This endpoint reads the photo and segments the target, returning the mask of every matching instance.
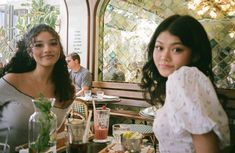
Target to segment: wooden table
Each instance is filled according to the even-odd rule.
[[[97,153],[102,150],[110,144],[110,142],[104,143],[96,143],[92,141],[92,138],[91,138],[88,144],[88,153]],[[58,132],[57,139],[57,151],[55,152],[60,153],[66,153],[65,137],[65,132],[60,132],[59,134]],[[29,144],[23,144],[19,146],[18,146],[16,150],[16,153],[19,152],[20,149],[27,149],[28,145]],[[27,153],[27,150],[26,151]]]
[[[110,143],[112,142],[103,143],[99,143],[93,142],[93,140],[91,139],[88,144],[88,153],[108,153],[107,149],[112,147],[111,146],[115,145]],[[58,135],[57,140],[57,153],[66,153],[66,148],[64,134],[65,134],[64,132],[60,132]],[[19,150],[21,148],[27,148],[27,144],[26,144],[19,146]],[[152,149],[154,148],[150,149],[147,153],[154,153],[154,149]],[[133,124],[131,129],[135,131],[137,130],[138,131],[135,126],[133,126]],[[143,132],[146,134],[149,132]],[[139,127],[138,124],[137,127]]]
[[[156,140],[152,130],[152,126],[148,125],[140,124],[122,124],[129,127],[131,131],[135,132],[139,132],[143,134],[146,137],[150,137],[152,141],[154,147],[154,145]],[[92,138],[94,137],[90,137],[90,140],[88,146],[88,153],[95,153],[102,152],[100,153],[104,153],[108,152],[104,150],[107,150],[106,147],[108,148],[111,144],[112,146],[111,142],[103,143],[96,143],[92,141]],[[65,141],[64,136],[65,138],[65,133],[63,132],[60,133],[62,134],[58,134],[57,145],[57,152],[60,153],[64,153],[66,152]],[[151,150],[150,152],[152,152]]]
[[[105,153],[114,152],[116,151],[111,148],[116,148],[121,144],[117,144],[113,143],[111,144],[110,144],[106,147],[97,153]],[[141,153],[155,153],[155,149],[153,147],[149,146],[144,146],[146,147],[141,148]],[[119,145],[117,147],[114,145]],[[118,151],[116,152],[121,152],[119,151]]]
[[[109,153],[109,148],[110,150],[113,146],[114,148],[115,143],[96,143],[92,141],[90,141],[88,145],[88,153]],[[63,147],[59,149],[58,147],[57,152],[58,153],[66,153],[66,149],[64,145]],[[146,152],[144,151],[146,153],[154,153],[155,151],[155,149],[154,148],[149,146]]]
[[[88,145],[88,153],[97,153],[102,150],[106,147],[107,147],[109,143],[96,143],[92,141],[90,141]],[[61,146],[58,146],[58,143],[57,145],[57,153],[66,153],[66,147],[65,145]]]

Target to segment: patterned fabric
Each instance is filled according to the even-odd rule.
[[[138,132],[144,134],[152,134],[153,133],[152,128],[153,127],[149,125],[139,124],[126,124],[129,125],[130,129],[130,131]]]
[[[79,113],[80,114],[84,117],[85,117],[85,113],[84,106],[82,105],[78,105],[76,102],[73,107],[73,109],[74,111]]]
[[[86,119],[88,115],[88,108],[86,104],[84,103],[87,103],[81,100],[76,100],[78,99],[74,100],[72,108],[74,110],[72,111],[81,115]]]
[[[202,134],[207,133],[213,130],[218,137],[220,141],[220,147],[222,148],[230,143],[230,139],[228,123],[228,119],[224,110],[219,102],[211,81],[200,71],[197,68],[184,66],[169,76],[166,85],[166,96],[165,103],[163,107],[157,110],[154,121],[153,130],[159,142],[160,153],[195,153],[195,150],[192,139],[191,134]]]

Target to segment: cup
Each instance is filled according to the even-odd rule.
[[[97,93],[97,99],[103,99],[104,93],[103,91],[97,91],[96,95]]]
[[[0,153],[10,153],[10,146],[9,145],[4,143],[0,143]]]
[[[114,142],[119,143],[121,143],[121,134],[125,132],[130,130],[129,126],[124,124],[114,124],[112,127],[112,133],[114,138]]]
[[[85,120],[75,119],[70,119],[69,118],[68,123],[66,123],[67,130],[66,143],[66,152],[69,153],[77,153],[79,152],[84,153],[88,153],[88,135],[85,134],[86,128],[86,122]]]
[[[92,95],[91,90],[85,90],[84,92],[84,96],[86,100],[89,100],[91,97],[91,93]]]
[[[95,138],[94,141],[97,142],[106,142],[108,137],[109,120],[110,118],[110,109],[105,107],[106,108],[102,107],[104,108],[97,108],[94,115],[94,135],[95,133],[94,138]]]
[[[139,153],[141,152],[141,148],[143,140],[142,134],[137,134],[140,136],[136,137],[131,137],[135,135],[137,136],[138,135],[134,134],[129,138],[130,137],[126,138],[124,135],[124,134],[125,133],[121,134],[121,144],[124,150],[124,151],[128,151],[132,153]]]
[[[4,121],[2,121],[2,124],[0,126],[0,130],[5,132],[3,132],[3,135],[5,135],[5,139],[3,143],[2,141],[0,144],[0,153],[10,153],[10,145],[8,145],[8,139],[10,132],[10,128],[8,124],[8,122]]]

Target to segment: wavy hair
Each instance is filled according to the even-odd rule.
[[[60,38],[57,32],[51,27],[45,24],[38,24],[40,25],[36,25],[25,34],[21,40],[17,42],[17,50],[13,57],[11,59],[9,63],[5,66],[1,75],[2,76],[6,74],[7,73],[22,73],[31,71],[35,69],[36,67],[36,62],[33,57],[30,56],[31,48],[31,44],[33,44],[35,40],[36,37],[42,32],[49,32],[54,38],[58,40],[61,49],[60,56],[58,60],[55,64],[52,74],[52,82],[53,80],[55,86],[55,90],[54,93],[56,98],[59,102],[63,102],[70,101],[74,99],[75,91],[73,84],[72,86],[72,81],[69,74],[66,61],[65,58],[65,54],[64,54],[62,45],[60,41]]]
[[[161,76],[159,72],[154,63],[153,56],[155,45],[156,40],[160,33],[166,31],[170,32],[173,35],[178,37],[184,45],[190,49],[192,53],[190,62],[187,66],[193,67],[197,67],[201,71],[213,81],[212,62],[212,52],[209,40],[206,32],[202,25],[194,18],[188,15],[174,15],[165,19],[156,29],[150,41],[147,49],[148,53],[148,60],[145,64],[142,69],[143,76],[141,80],[141,87],[145,90],[144,95],[147,100],[150,104],[154,105],[158,102],[164,105],[164,99],[165,95],[166,85],[167,78]]]

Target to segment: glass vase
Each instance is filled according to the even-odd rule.
[[[29,153],[56,153],[56,136],[57,122],[57,118],[55,114],[51,111],[52,106],[54,105],[55,99],[56,98],[46,98],[42,96],[41,95],[38,99],[34,99],[32,100],[34,107],[35,112],[30,116],[29,123]]]

